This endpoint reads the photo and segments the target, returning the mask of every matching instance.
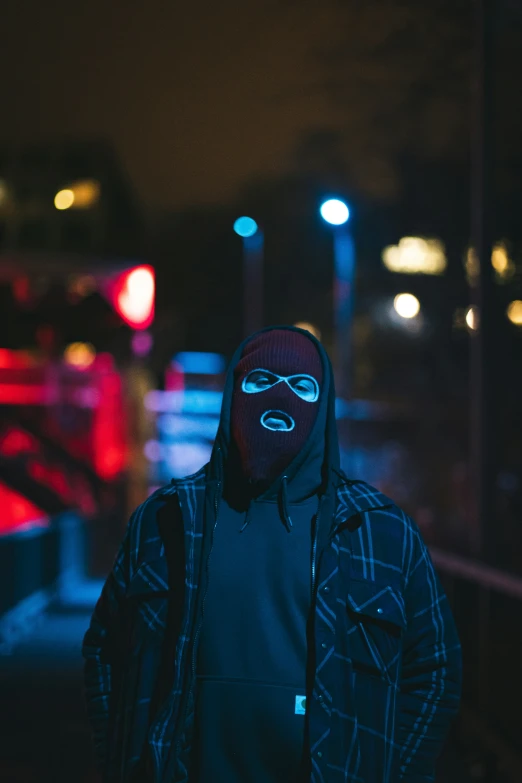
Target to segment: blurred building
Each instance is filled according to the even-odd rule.
[[[101,140],[53,141],[31,145],[5,145],[0,148],[0,249],[2,266],[9,262],[14,263],[19,256],[42,255],[68,254],[91,254],[96,257],[133,256],[140,255],[143,248],[142,221],[127,178],[110,144]]]
[[[0,563],[4,572],[14,557],[21,577],[7,595],[0,612],[9,616],[0,629],[0,641],[49,602],[71,566],[105,571],[121,533],[128,504],[126,487],[137,435],[134,421],[129,422],[129,398],[145,392],[137,387],[136,374],[120,372],[122,367],[133,355],[133,336],[146,333],[154,318],[154,269],[145,263],[143,222],[129,182],[111,145],[99,140],[53,141],[32,145],[7,145],[0,148],[0,493],[3,503],[0,519]],[[71,554],[73,530],[75,555]]]

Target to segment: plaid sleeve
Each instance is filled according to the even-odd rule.
[[[97,758],[100,768],[104,767],[107,759],[110,704],[114,677],[114,665],[117,658],[117,650],[121,642],[122,624],[122,602],[129,579],[130,557],[129,549],[130,531],[135,515],[133,515],[127,528],[126,534],[117,554],[113,567],[105,583],[94,610],[89,627],[83,639],[82,653],[85,660],[84,671],[84,681],[87,712],[92,731]]]
[[[458,711],[461,691],[462,665],[460,643],[449,603],[436,574],[427,548],[415,523],[411,520],[411,564],[405,593],[407,621],[404,643],[397,741],[400,748],[400,780],[410,783],[430,783],[435,780],[435,766],[453,719]]]

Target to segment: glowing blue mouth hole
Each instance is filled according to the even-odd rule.
[[[261,421],[262,426],[271,431],[286,432],[292,431],[295,427],[295,421],[290,415],[282,411],[274,410],[269,410],[262,414],[260,422]]]

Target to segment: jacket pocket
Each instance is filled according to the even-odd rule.
[[[403,599],[400,592],[392,587],[367,580],[351,579],[349,589],[346,598],[348,646],[348,656],[352,662],[354,669],[370,675],[380,677],[391,685],[397,682],[402,649],[402,636],[406,623]]]

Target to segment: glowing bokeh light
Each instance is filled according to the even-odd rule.
[[[479,314],[477,309],[475,306],[471,306],[467,309],[465,318],[466,324],[469,330],[474,331],[478,330],[479,320]]]
[[[329,199],[322,204],[320,208],[320,213],[323,219],[328,223],[335,226],[339,226],[344,224],[348,221],[350,213],[347,205],[342,201],[338,199]]]
[[[145,329],[152,323],[154,312],[155,280],[153,268],[146,266],[141,266],[133,269],[123,277],[121,286],[115,298],[115,305],[118,312],[125,321],[135,329]]]
[[[242,216],[237,219],[234,223],[233,228],[236,234],[243,238],[248,238],[254,236],[258,230],[258,226],[256,222],[253,218],[246,216]]]
[[[495,244],[492,253],[491,261],[498,278],[505,280],[511,277],[515,274],[516,268],[514,263],[509,256],[507,246],[502,242]]]
[[[67,365],[83,370],[90,367],[94,362],[96,358],[96,352],[93,346],[90,343],[76,342],[67,346],[64,352],[64,359]]]
[[[74,196],[74,202],[73,204],[75,209],[86,209],[94,205],[99,200],[100,194],[100,184],[95,180],[82,180],[74,183],[69,187]]]
[[[143,452],[147,460],[154,463],[160,462],[164,457],[162,444],[157,440],[152,439],[147,441],[144,446]]]
[[[205,352],[180,352],[174,358],[174,362],[185,374],[208,375],[217,375],[223,373],[226,368],[226,362],[225,357],[220,354]]]
[[[394,300],[394,309],[400,317],[407,319],[411,319],[417,316],[420,311],[420,302],[413,294],[407,293],[403,293],[396,296]]]
[[[491,260],[492,267],[494,268],[497,282],[506,281],[513,277],[516,272],[516,265],[510,257],[507,246],[504,242],[497,242],[492,249]],[[464,264],[468,283],[473,284],[477,281],[480,273],[480,262],[474,248],[470,247],[467,251]]]
[[[93,206],[99,200],[100,194],[100,184],[95,180],[80,180],[67,186],[67,188],[62,189],[55,195],[54,202],[56,209],[61,210],[66,210],[70,208],[79,209],[86,209]]]
[[[74,192],[70,189],[63,189],[58,192],[55,196],[54,201],[54,205],[56,209],[61,211],[69,209],[74,203],[75,197]]]
[[[319,329],[311,323],[303,321],[299,321],[294,324],[295,327],[307,331],[314,336],[317,340],[321,340],[321,333]]]
[[[517,326],[522,326],[522,300],[514,300],[509,304],[506,312],[507,316],[511,323]]]
[[[48,525],[49,519],[43,510],[38,507],[20,493],[2,482],[0,482],[0,501],[3,510],[0,522],[0,535],[4,535],[10,533],[19,532],[23,529],[29,529],[33,527],[42,527]]]
[[[405,274],[418,274],[441,275],[445,271],[447,264],[444,244],[438,240],[419,237],[403,237],[397,245],[386,247],[382,254],[382,259],[385,266],[389,271]]]

